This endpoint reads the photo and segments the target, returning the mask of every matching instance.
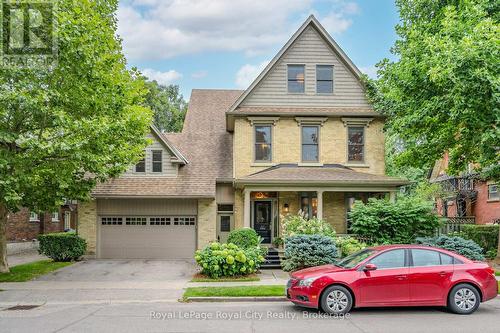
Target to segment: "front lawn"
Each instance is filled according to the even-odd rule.
[[[500,276],[500,271],[495,271],[495,275],[498,276]]]
[[[0,282],[23,282],[31,280],[37,277],[59,269],[67,266],[72,264],[72,262],[55,262],[51,260],[42,260],[34,262],[15,266],[11,267],[9,273],[0,273]]]
[[[184,298],[191,297],[234,297],[257,296],[285,296],[285,286],[281,285],[267,285],[265,286],[243,286],[221,287],[191,287],[187,288],[184,294]]]
[[[256,275],[254,274],[243,276],[221,277],[216,279],[215,278],[211,278],[205,275],[198,273],[193,278],[190,282],[245,282],[260,281],[260,278]]]

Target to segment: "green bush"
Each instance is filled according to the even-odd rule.
[[[433,211],[433,207],[432,203],[416,198],[408,197],[394,202],[390,202],[386,200],[372,198],[365,204],[360,201],[356,201],[349,215],[352,222],[350,230],[353,233],[362,236],[370,237],[374,243],[384,244],[385,243],[393,243],[400,244],[413,242],[416,237],[432,236],[439,225],[439,218]]]
[[[367,244],[363,243],[352,237],[348,236],[346,237],[337,237],[335,240],[337,247],[340,252],[341,257],[344,257],[363,249],[367,247]]]
[[[467,240],[463,238],[456,236],[446,236],[442,236],[432,237],[424,237],[416,239],[417,244],[422,244],[424,245],[437,247],[452,251],[464,256],[472,260],[484,260],[483,250],[478,244],[471,240]]]
[[[284,244],[284,239],[281,237],[278,237],[274,238],[272,242],[275,247],[282,247]]]
[[[500,226],[498,225],[462,225],[461,235],[463,238],[472,240],[482,247],[487,254],[487,258],[488,257],[497,251],[498,243],[499,230]]]
[[[321,235],[298,235],[285,238],[285,258],[282,263],[283,270],[288,271],[292,271],[304,268],[334,263],[337,257],[337,248],[332,238]]]
[[[243,249],[232,243],[222,244],[215,242],[201,250],[195,251],[195,260],[202,269],[202,273],[212,278],[242,275],[247,275],[256,272],[265,259],[262,255],[260,247],[256,246]]]
[[[332,226],[328,223],[326,221],[315,218],[307,219],[305,214],[300,211],[297,215],[293,215],[289,214],[283,218],[282,225],[283,234],[284,238],[302,234],[307,235],[312,235],[316,234],[323,235],[329,237],[335,237],[336,233]]]
[[[260,245],[261,239],[254,229],[248,228],[242,228],[240,229],[236,229],[230,232],[228,238],[227,243],[232,243],[243,249],[255,247]]]
[[[85,240],[74,233],[69,232],[67,233],[52,233],[38,236],[39,244],[39,253],[44,255],[56,261],[64,262],[77,260],[85,254],[87,245]]]

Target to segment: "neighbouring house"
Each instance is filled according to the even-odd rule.
[[[77,209],[76,202],[71,201],[67,201],[64,205],[60,206],[58,210],[54,212],[45,212],[42,217],[40,213],[32,212],[27,208],[23,208],[14,213],[9,213],[7,220],[6,234],[8,242],[16,242],[29,241],[37,239],[38,235],[55,232],[61,232],[70,229],[76,229]]]
[[[386,176],[384,161],[384,117],[373,110],[366,97],[360,71],[312,15],[290,39],[247,90],[193,90],[182,133],[165,135],[152,126],[149,136],[153,143],[145,150],[144,159],[121,176],[97,186],[92,193],[93,200],[79,205],[79,234],[87,240],[89,254],[99,258],[192,258],[194,250],[216,240],[224,241],[231,230],[244,227],[254,228],[268,245],[281,233],[281,216],[302,210],[313,216],[327,220],[340,233],[348,233],[347,213],[355,199],[366,200],[370,197],[385,197],[393,199],[400,186],[407,184],[406,180]]]
[[[458,176],[451,176],[446,173],[448,166],[448,154],[444,154],[442,159],[436,161],[429,178],[430,182],[440,184],[442,191],[441,196],[435,200],[436,208],[439,215],[443,217],[447,217],[450,223],[461,224],[485,224],[500,223],[500,194],[497,183],[491,180],[484,179],[480,178],[478,174],[474,173],[471,165],[470,170]]]

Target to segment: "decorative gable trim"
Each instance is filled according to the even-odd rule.
[[[252,126],[254,126],[256,124],[271,124],[276,127],[276,123],[279,121],[280,117],[249,117],[247,118],[251,125]]]
[[[341,118],[342,122],[343,122],[345,127],[352,126],[358,126],[369,127],[369,125],[373,120],[375,118],[347,118],[343,117],[345,118]]]
[[[323,126],[323,125],[328,119],[328,117],[295,117],[296,122],[297,120],[298,126],[307,125],[318,125]]]
[[[161,143],[167,147],[173,154],[174,156],[171,157],[171,162],[173,163],[177,163],[185,165],[190,163],[173,144],[164,136],[156,126],[152,124],[150,127],[154,135],[159,139]]]
[[[271,70],[274,66],[288,50],[309,25],[313,26],[325,40],[328,44],[340,58],[357,79],[362,82],[361,78],[362,74],[352,61],[334,40],[315,17],[314,15],[310,15],[306,21],[302,25],[281,49],[277,54],[259,75],[229,109],[227,112],[233,112],[246,98]]]

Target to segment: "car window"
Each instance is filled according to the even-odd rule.
[[[376,265],[378,269],[383,269],[394,268],[405,267],[405,249],[398,249],[396,250],[392,250],[381,254],[371,260],[370,262]]]
[[[348,256],[343,259],[335,264],[336,265],[340,267],[347,268],[352,268],[356,266],[356,265],[375,253],[375,251],[370,249],[366,249],[359,251]]]
[[[441,264],[442,265],[450,265],[454,264],[454,258],[451,256],[441,253],[440,252]]]
[[[439,266],[441,263],[440,257],[440,253],[436,251],[425,250],[419,249],[411,249],[412,252],[413,266]]]

